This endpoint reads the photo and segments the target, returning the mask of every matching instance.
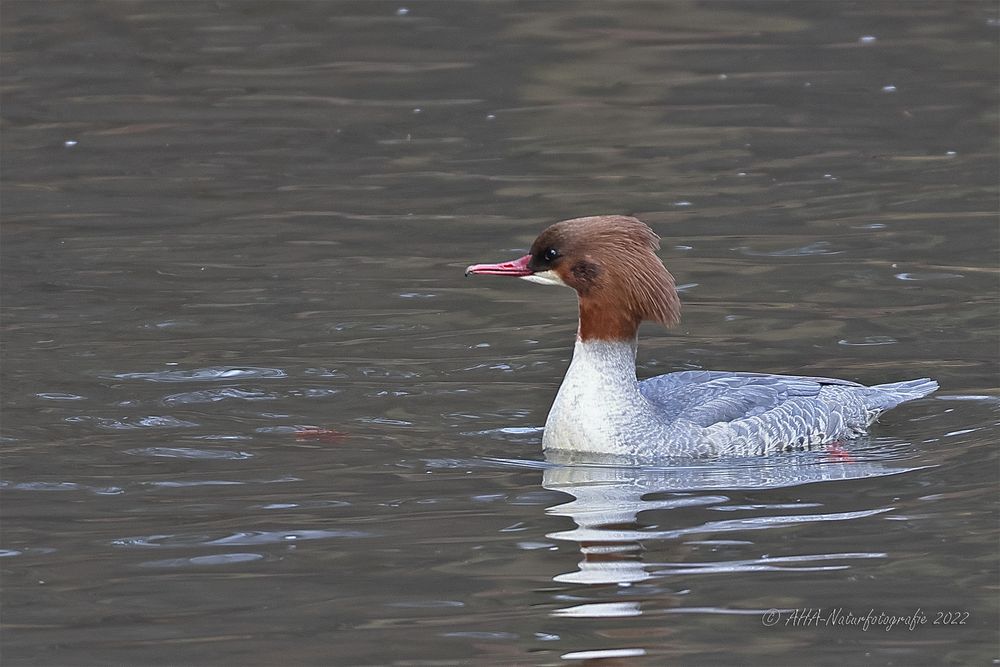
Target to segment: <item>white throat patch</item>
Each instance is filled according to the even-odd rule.
[[[552,270],[548,270],[521,277],[525,280],[539,284],[550,285],[567,286],[565,282]]]

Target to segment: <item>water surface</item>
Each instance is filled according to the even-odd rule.
[[[997,658],[997,75],[997,15],[993,3],[597,3],[13,2],[4,11],[2,507],[3,658],[7,665],[190,664],[557,664],[604,659],[622,664],[983,664]],[[639,468],[545,462],[539,430],[571,352],[575,310],[571,292],[514,281],[461,278],[467,263],[514,258],[552,220],[597,213],[639,214],[663,236],[662,256],[683,287],[684,323],[672,331],[643,327],[639,374],[698,368],[832,375],[872,383],[930,375],[942,384],[938,395],[888,412],[847,457],[812,451],[760,460],[673,462]],[[839,625],[836,619],[870,612],[928,617],[915,629]],[[795,620],[795,610],[823,610],[823,623]]]

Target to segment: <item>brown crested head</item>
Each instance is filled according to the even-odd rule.
[[[650,319],[668,327],[679,322],[680,304],[673,278],[655,253],[659,248],[659,237],[644,223],[634,217],[610,215],[579,218],[555,223],[542,232],[532,245],[527,266],[533,273],[563,283],[577,291],[580,307],[580,323],[579,336],[580,340],[632,340],[641,321]]]

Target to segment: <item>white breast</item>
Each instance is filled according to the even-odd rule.
[[[635,342],[577,341],[571,363],[548,416],[543,437],[543,446],[547,449],[555,449],[616,454],[632,454],[640,444],[659,437],[662,427],[652,406],[639,392],[635,372]]]

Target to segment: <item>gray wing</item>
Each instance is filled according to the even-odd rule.
[[[662,410],[665,418],[672,420],[680,419],[705,427],[721,422],[727,422],[758,416],[787,403],[799,406],[810,402],[795,399],[807,399],[816,397],[823,386],[835,385],[862,388],[858,383],[830,378],[716,371],[683,371],[650,378],[639,383],[641,394]]]

